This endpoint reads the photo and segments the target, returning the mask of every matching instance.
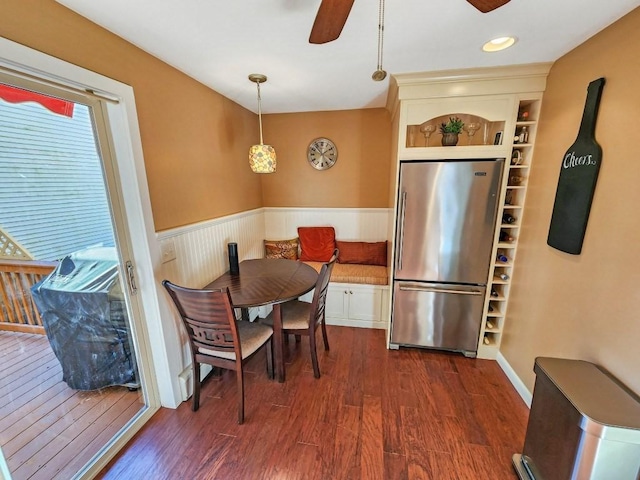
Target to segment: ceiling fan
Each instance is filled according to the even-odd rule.
[[[321,44],[330,42],[335,40],[339,37],[347,19],[354,2],[354,0],[322,0],[313,25],[309,39],[309,42],[313,44]],[[509,0],[466,0],[473,6],[483,13],[487,13],[500,7],[511,1]]]
[[[466,0],[473,6],[483,13],[487,13],[492,11],[504,5],[511,0]]]

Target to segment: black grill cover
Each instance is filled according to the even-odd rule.
[[[32,296],[39,310],[46,333],[52,348],[62,367],[64,380],[71,388],[79,390],[93,390],[114,385],[138,386],[136,364],[130,341],[126,307],[119,280],[117,255],[113,247],[102,247],[87,249],[73,253],[64,258],[51,274],[32,287]]]

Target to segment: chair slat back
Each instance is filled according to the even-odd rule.
[[[331,258],[328,263],[322,265],[316,284],[310,311],[311,318],[309,323],[313,331],[316,325],[321,323],[325,314],[326,300],[331,274],[339,252],[338,249],[335,249]]]
[[[241,357],[236,324],[228,288],[221,290],[209,290],[191,289],[175,285],[164,279],[163,284],[176,306],[188,334],[193,351],[198,352],[202,348],[224,352],[236,352],[237,358]]]

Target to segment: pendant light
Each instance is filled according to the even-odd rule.
[[[384,0],[380,0],[379,11],[378,36],[378,49],[377,68],[372,75],[372,79],[375,81],[381,81],[385,79],[387,75],[386,71],[382,69],[383,46],[384,26]]]
[[[263,142],[261,113],[261,107],[260,84],[267,81],[267,76],[260,74],[249,74],[248,79],[257,84],[258,106],[259,125],[260,135],[260,144],[251,146],[249,153],[249,163],[251,168],[254,173],[274,173],[276,170],[276,153],[274,148],[270,145],[264,145]]]

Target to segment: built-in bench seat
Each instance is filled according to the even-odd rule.
[[[328,324],[335,325],[371,328],[386,328],[388,324],[389,285],[387,262],[387,242],[342,241],[335,238],[334,227],[297,227],[298,237],[287,240],[264,240],[266,258],[296,258],[320,272],[323,262],[306,259],[328,260],[336,247],[339,251],[338,261],[333,266],[325,308],[325,319]],[[303,301],[312,302],[313,290],[299,298]],[[260,307],[259,317],[266,316],[269,307]]]
[[[332,273],[330,281],[334,283],[349,283],[358,284],[381,285],[388,285],[388,272],[386,266],[353,264],[347,264],[335,263]],[[304,261],[309,265],[319,272],[323,263],[321,262],[316,262]]]
[[[330,325],[334,325],[385,329],[387,325],[388,297],[388,271],[386,266],[355,264],[345,264],[335,263],[330,280],[326,309],[326,322]],[[317,271],[321,269],[323,262],[317,262],[303,261]],[[313,293],[311,292],[300,298],[311,303]]]

